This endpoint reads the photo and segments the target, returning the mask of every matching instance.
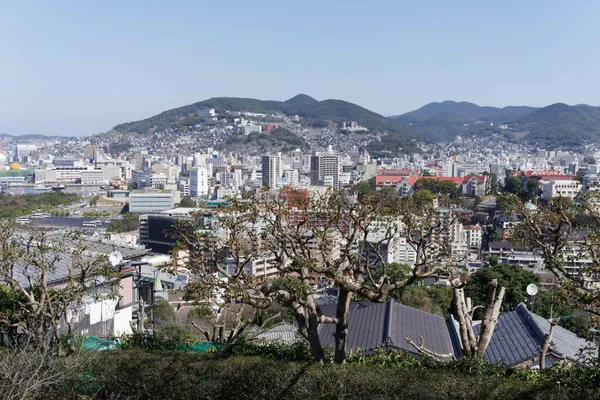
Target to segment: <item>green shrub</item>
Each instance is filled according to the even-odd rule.
[[[123,352],[105,352],[89,363],[76,380],[64,385],[63,393],[52,394],[56,398],[77,398],[94,396],[99,399],[127,398],[132,399],[371,399],[545,399],[598,398],[600,392],[593,382],[583,386],[527,381],[498,376],[441,369],[437,370],[418,366],[407,368],[395,368],[385,365],[350,363],[342,366],[278,361],[261,357],[234,357],[222,358],[214,355],[189,353],[127,351]]]

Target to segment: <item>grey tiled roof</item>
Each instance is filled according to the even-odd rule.
[[[522,303],[513,311],[501,314],[490,343],[484,355],[484,359],[489,363],[510,365],[514,366],[529,360],[536,359],[539,355],[539,350],[545,335],[549,332],[550,324],[546,319],[528,311],[525,305]],[[573,362],[577,362],[580,350],[592,344],[578,337],[572,332],[557,325],[553,331],[551,351],[560,357],[564,357]],[[479,325],[475,329],[475,334],[479,334]]]
[[[278,343],[287,345],[291,345],[297,341],[303,339],[298,338],[296,334],[297,328],[290,324],[283,322],[265,331],[256,336],[255,340],[262,343]]]
[[[400,304],[391,300],[386,303],[353,303],[353,308],[348,314],[349,333],[347,347],[347,351],[360,350],[368,351],[381,347],[404,349],[411,352],[415,352],[414,348],[406,342],[406,338],[410,338],[419,344],[420,337],[423,337],[425,347],[438,353],[447,354],[454,353],[451,341],[444,318]],[[323,346],[334,346],[334,340],[335,324],[322,324],[319,328],[319,335]],[[324,309],[324,314],[329,315]]]

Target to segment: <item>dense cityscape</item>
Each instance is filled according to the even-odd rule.
[[[309,1],[293,6],[278,2],[168,3],[6,3],[0,28],[0,137],[0,400],[78,399],[351,399],[499,399],[600,399],[600,108],[595,104],[600,81],[595,71],[598,4],[519,3],[519,12],[503,3],[405,3],[389,2],[333,4]]]

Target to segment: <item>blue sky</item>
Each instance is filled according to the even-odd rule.
[[[217,96],[231,96],[283,100],[303,92],[318,99],[337,98],[353,102],[385,115],[401,114],[433,101],[462,100],[485,105],[546,105],[558,102],[600,105],[600,49],[599,1],[481,1],[403,0],[339,1],[174,1],[6,1],[0,1],[0,132],[15,134],[48,134],[81,135],[106,131],[118,123],[145,118],[165,110]]]

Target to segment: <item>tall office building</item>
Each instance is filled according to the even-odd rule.
[[[268,155],[262,157],[262,185],[271,188],[276,188],[280,186],[281,182],[282,169],[281,162],[281,155],[279,154],[276,156],[272,156]]]
[[[190,180],[189,189],[191,197],[196,197],[207,196],[209,191],[208,184],[208,168],[201,166],[196,166],[191,169],[190,174]]]
[[[339,177],[341,166],[341,160],[340,156],[331,154],[323,154],[321,155],[315,155],[311,156],[310,169],[310,183],[315,186],[322,185],[332,186],[339,189]]]

